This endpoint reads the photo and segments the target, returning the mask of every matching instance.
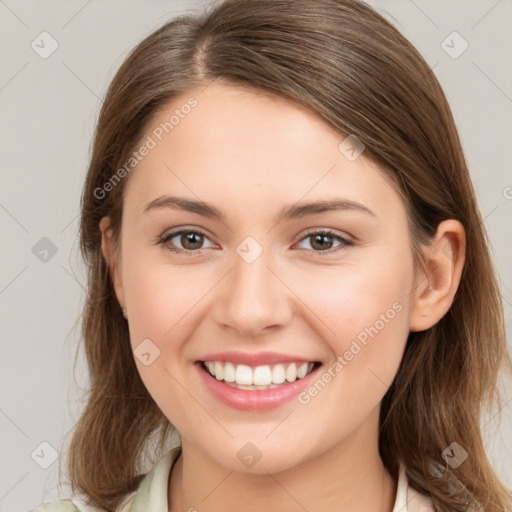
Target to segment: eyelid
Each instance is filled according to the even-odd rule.
[[[313,234],[326,234],[340,238],[348,242],[354,242],[355,244],[356,239],[347,233],[341,233],[336,230],[332,228],[311,228],[301,235],[300,242],[306,237]]]

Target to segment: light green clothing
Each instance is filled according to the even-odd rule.
[[[168,483],[171,470],[174,463],[181,453],[181,447],[177,446],[168,451],[140,483],[138,489],[127,497],[115,512],[168,512]],[[408,486],[407,479],[404,468],[400,467],[396,499],[393,512],[432,512],[433,510],[430,498],[418,493]],[[105,512],[104,510],[84,505],[76,498],[57,501],[39,506],[30,512]]]

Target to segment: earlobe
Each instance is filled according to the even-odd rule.
[[[102,253],[109,268],[113,286],[121,308],[125,308],[125,301],[124,292],[120,270],[119,271],[120,263],[119,258],[112,239],[112,233],[110,227],[110,217],[103,217],[99,223],[99,227],[102,236],[101,245]]]
[[[423,331],[433,326],[447,313],[450,308],[459,285],[465,260],[465,249],[466,241],[464,227],[460,222],[453,219],[449,219],[440,223],[431,244],[424,249],[426,272],[419,275],[416,282],[416,287],[413,292],[413,300],[410,315],[410,331]]]

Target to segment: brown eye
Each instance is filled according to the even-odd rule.
[[[332,237],[331,235],[323,234],[316,234],[314,235],[310,235],[312,242],[311,244],[313,248],[316,248],[320,250],[328,249],[332,248],[333,244]]]
[[[161,239],[160,243],[171,252],[180,253],[185,253],[189,252],[197,253],[201,253],[202,246],[207,239],[206,235],[198,231],[186,230],[183,230],[174,232],[167,235]],[[175,242],[171,242],[174,238]]]
[[[300,241],[310,240],[311,251],[324,255],[321,253],[331,254],[354,244],[355,243],[340,236],[334,232],[327,230],[328,231],[310,232]],[[339,243],[336,247],[333,240],[337,240]]]
[[[190,250],[199,249],[203,242],[203,236],[200,234],[192,232],[188,232],[190,233],[185,233],[181,234],[179,240],[182,245],[186,249]]]

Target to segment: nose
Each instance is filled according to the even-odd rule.
[[[275,269],[276,265],[272,263],[271,258],[267,256],[267,252],[263,252],[256,260],[249,263],[236,253],[233,259],[233,266],[231,270],[219,285],[215,299],[214,316],[217,323],[220,327],[236,332],[237,335],[254,337],[283,327],[290,321],[292,314],[291,299],[293,294],[286,285],[284,280]]]

